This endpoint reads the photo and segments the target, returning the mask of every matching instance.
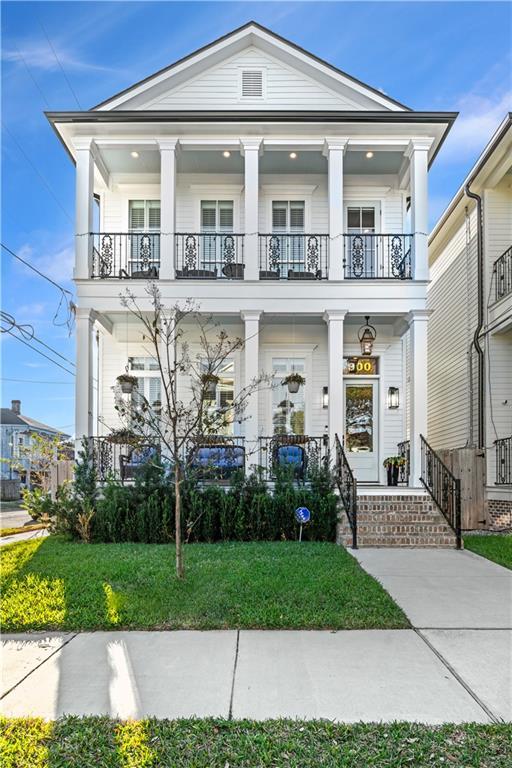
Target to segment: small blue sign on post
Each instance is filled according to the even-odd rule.
[[[306,507],[300,507],[295,510],[295,517],[297,521],[300,525],[299,536],[299,543],[302,539],[302,529],[303,525],[309,522],[311,517],[310,510]]]

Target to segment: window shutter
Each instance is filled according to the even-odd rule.
[[[274,201],[272,207],[272,230],[286,230],[287,224],[287,202],[282,202]]]
[[[219,227],[221,231],[232,231],[233,227],[233,201],[220,201],[218,205],[219,205]]]
[[[263,96],[263,72],[260,70],[246,70],[242,72],[242,97],[249,98],[258,98]]]
[[[304,231],[304,202],[300,201],[301,202],[290,202],[290,230],[295,231]]]
[[[215,201],[201,201],[201,229],[204,231],[210,231],[216,229],[216,205]]]
[[[160,230],[160,201],[148,201],[148,228],[151,230]]]
[[[145,380],[148,381],[149,387],[148,397],[149,403],[153,406],[156,401],[161,401],[161,381],[159,377],[149,377]]]
[[[143,230],[145,222],[145,206],[144,201],[135,200],[137,201],[130,201],[129,212],[129,226],[131,230]]]

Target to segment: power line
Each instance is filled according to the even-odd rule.
[[[49,381],[37,380],[29,379],[31,380],[4,377],[0,377],[0,381],[12,382],[21,383],[42,384],[49,385],[72,385],[74,382],[66,381]]]
[[[84,110],[71,84],[61,63],[59,59],[52,43],[40,18],[38,18],[39,23],[44,33],[48,43],[56,60],[58,65],[67,84],[80,110]]]
[[[64,288],[39,270],[30,263],[21,257],[3,243],[0,243],[0,246],[5,250],[11,255],[27,266],[35,272],[40,276],[47,280],[64,293],[72,295],[70,290]]]
[[[57,197],[51,186],[49,184],[46,179],[36,167],[19,142],[4,122],[2,120],[2,125],[4,129],[15,143],[21,153],[37,175],[41,180],[53,198],[70,222],[73,224],[73,220],[72,218]]]
[[[33,326],[28,324],[19,324],[12,315],[3,311],[0,311],[0,321],[10,324],[10,328],[0,328],[1,333],[10,332],[15,328],[26,341],[35,341],[65,361],[75,367],[75,363],[51,347],[36,336]]]
[[[20,58],[25,66],[26,70],[34,85],[40,94],[47,108],[50,109],[50,105],[43,92],[29,68],[28,64],[18,46],[16,45],[16,49]]]
[[[75,377],[75,373],[69,370],[59,363],[51,358],[47,355],[8,330],[4,331],[29,348],[59,367],[71,375]]]

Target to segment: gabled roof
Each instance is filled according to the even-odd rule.
[[[349,85],[378,104],[384,110],[410,110],[406,106],[361,81],[254,21],[251,21],[242,26],[189,54],[170,65],[143,79],[95,106],[93,110],[123,109],[123,104],[131,100],[165,80],[171,81],[177,74],[189,70],[203,59],[210,59],[236,41],[248,44],[263,43],[272,47],[275,52],[285,49],[288,55],[309,63],[312,69],[324,75],[329,75],[333,81],[345,86]]]
[[[6,408],[0,408],[0,424],[4,426],[13,426],[26,427],[34,431],[42,431],[60,435],[65,438],[69,437],[69,435],[63,433],[59,430],[29,417],[15,413],[12,409]]]

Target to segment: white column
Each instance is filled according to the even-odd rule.
[[[259,221],[259,153],[262,142],[262,138],[240,138],[241,152],[245,160],[244,180],[245,214],[244,257],[245,266],[244,277],[248,280],[257,280],[259,276],[259,244],[258,239]]]
[[[421,453],[420,434],[427,438],[427,331],[430,312],[426,310],[413,310],[407,316],[410,334],[410,449],[410,485],[414,487],[421,487],[420,477],[421,471]]]
[[[243,387],[250,387],[253,381],[260,376],[259,357],[259,324],[262,311],[241,311],[241,317],[245,324],[244,345],[244,357],[245,373]],[[247,469],[259,463],[259,458],[257,453],[259,432],[258,413],[259,391],[254,391],[248,399],[247,406],[244,413],[244,423],[245,445],[247,453]]]
[[[343,338],[345,310],[325,310],[324,319],[327,323],[328,333],[328,423],[329,446],[332,452],[334,448],[335,436],[337,433],[341,441],[343,436],[344,428],[344,420],[343,365]]]
[[[76,450],[80,450],[82,436],[93,436],[93,414],[94,410],[93,393],[93,376],[94,372],[93,355],[94,348],[93,339],[93,328],[96,314],[93,310],[78,307],[76,312],[75,322],[76,326],[76,373],[75,396],[75,436]]]
[[[328,276],[329,280],[341,280],[344,276],[343,264],[344,252],[343,232],[344,227],[343,192],[343,168],[344,154],[348,139],[338,138],[325,138],[324,153],[328,160],[328,213],[329,235],[329,271]]]
[[[411,228],[414,236],[412,252],[413,256],[412,272],[414,280],[429,280],[428,259],[428,152],[431,145],[431,139],[426,140],[412,140],[409,144],[405,154],[410,158],[411,221]]]
[[[89,279],[91,275],[92,240],[89,235],[92,231],[93,223],[94,166],[92,150],[92,140],[88,138],[75,140],[76,170],[76,202],[75,225],[75,266],[74,275],[75,279]]]
[[[174,254],[175,250],[176,192],[176,153],[177,139],[159,140],[160,155],[161,159],[160,204],[161,210],[160,265],[159,278],[165,280],[174,279],[175,273]]]

